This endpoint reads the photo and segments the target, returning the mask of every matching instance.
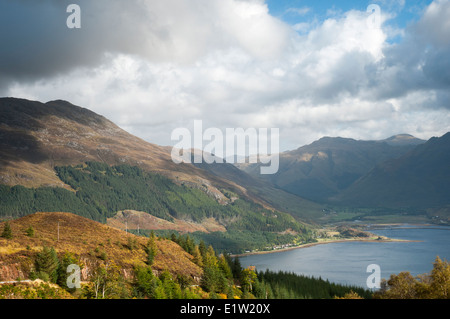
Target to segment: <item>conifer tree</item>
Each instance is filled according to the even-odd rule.
[[[33,237],[35,233],[34,228],[31,226],[29,226],[26,230],[25,232],[28,237]]]
[[[44,280],[48,280],[54,283],[57,283],[58,274],[59,260],[57,256],[56,252],[53,247],[50,248],[45,246],[40,253],[36,254],[35,264],[37,273],[37,277]]]
[[[193,262],[199,266],[199,267],[203,267],[203,259],[198,246],[196,245],[192,254],[193,258],[194,256]]]
[[[147,243],[146,249],[147,255],[147,263],[150,267],[153,264],[155,256],[157,255],[158,249],[156,243],[156,238],[154,232],[152,231],[150,235],[149,239]]]
[[[8,239],[12,239],[12,237],[13,237],[11,228],[9,222],[6,222],[4,226],[4,228],[1,236],[4,238]]]

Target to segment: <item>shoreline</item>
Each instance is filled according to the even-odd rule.
[[[345,238],[325,240],[317,242],[309,243],[305,244],[272,250],[268,250],[254,251],[245,253],[237,254],[231,254],[230,257],[243,257],[253,255],[271,254],[274,253],[283,252],[295,249],[307,248],[313,246],[331,243],[352,242],[378,242],[382,243],[395,242],[420,242],[416,240],[399,239],[393,238],[389,238],[384,236],[372,236],[370,237],[361,237]],[[373,224],[364,224],[360,225],[370,228],[364,231],[369,232],[373,229],[382,229],[387,227],[400,228],[398,229],[429,227],[440,227],[438,226],[450,227],[446,225],[438,225],[431,223],[375,223]],[[380,237],[383,239],[378,239]]]
[[[257,251],[239,254],[233,254],[229,257],[243,257],[252,255],[256,255],[269,254],[288,251],[290,250],[306,248],[314,246],[332,243],[351,242],[377,242],[381,243],[396,242],[417,242],[419,241],[411,240],[398,239],[386,238],[380,239],[368,238],[366,239],[362,237],[356,238],[340,239],[332,240],[328,240],[310,243],[302,244],[303,245],[294,246],[273,250],[261,251]]]

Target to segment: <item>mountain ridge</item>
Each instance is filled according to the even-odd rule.
[[[440,137],[432,137],[425,143],[419,145],[409,152],[400,157],[383,162],[376,166],[336,198],[335,200],[354,205],[380,207],[403,207],[436,208],[450,204],[450,188],[447,183],[450,178],[450,169],[448,163],[450,163],[450,131]]]
[[[256,189],[248,175],[229,164],[222,164],[236,171],[232,174],[221,174],[205,168],[186,163],[177,164],[172,161],[169,148],[149,143],[126,132],[104,117],[86,109],[62,100],[57,100],[44,103],[13,98],[0,98],[0,189],[4,202],[0,211],[3,216],[16,217],[37,211],[66,211],[78,213],[103,222],[124,210],[144,211],[165,220],[145,223],[153,230],[155,225],[183,232],[196,229],[208,233],[208,229],[214,230],[213,240],[222,240],[225,226],[227,242],[242,241],[254,246],[248,239],[257,234],[266,237],[258,245],[275,240],[292,240],[292,235],[277,235],[289,228],[297,229],[297,236],[305,236],[306,223],[301,214],[314,214],[321,211],[320,206],[284,192],[266,186]],[[117,220],[115,224],[123,226],[123,221]],[[231,228],[236,236],[227,233]],[[194,220],[198,225],[187,225]],[[273,191],[277,196],[267,195]],[[244,248],[235,244],[236,249]]]
[[[323,137],[307,145],[302,146],[294,150],[280,153],[280,168],[276,174],[260,177],[284,190],[304,198],[320,202],[327,202],[329,198],[339,193],[365,174],[377,164],[385,160],[398,157],[425,141],[413,137],[405,134],[398,134],[383,140],[356,140],[351,138],[335,137]],[[238,167],[255,177],[259,177],[256,173],[260,164],[245,164]]]
[[[22,185],[28,187],[53,186],[71,189],[69,185],[63,184],[55,173],[54,167],[60,165],[75,165],[90,161],[104,162],[110,165],[125,164],[138,166],[146,170],[162,174],[179,183],[187,183],[200,188],[207,187],[207,192],[221,200],[227,200],[220,190],[223,188],[230,189],[237,193],[270,209],[274,206],[266,201],[264,197],[247,189],[247,185],[241,185],[232,180],[189,163],[176,164],[172,160],[169,147],[150,143],[128,133],[104,117],[88,109],[73,104],[64,100],[56,100],[45,103],[15,98],[0,98],[0,179],[0,184],[11,185]],[[320,211],[319,207],[314,209]]]

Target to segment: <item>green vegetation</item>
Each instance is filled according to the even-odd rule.
[[[382,280],[382,288],[375,293],[361,287],[340,285],[318,278],[302,276],[291,272],[257,271],[253,267],[243,268],[238,258],[233,258],[226,254],[218,255],[212,247],[201,241],[197,244],[191,236],[171,234],[171,239],[193,256],[193,262],[201,268],[202,272],[199,278],[171,272],[165,269],[156,271],[152,267],[152,258],[160,251],[155,248],[155,242],[161,239],[154,235],[150,236],[145,247],[148,257],[143,256],[143,263],[135,264],[133,276],[126,276],[116,262],[108,257],[90,261],[87,281],[81,282],[81,288],[67,288],[67,265],[77,264],[84,268],[77,256],[68,252],[56,253],[54,247],[43,247],[41,251],[33,255],[33,266],[29,275],[30,279],[40,278],[44,282],[32,282],[0,285],[0,298],[48,299],[53,298],[114,299],[148,298],[153,299],[211,299],[215,298],[230,299],[345,299],[369,299],[373,298],[388,299],[409,299],[422,298],[427,299],[448,298],[450,290],[450,266],[448,262],[436,258],[433,269],[430,274],[413,277],[407,272],[403,272],[398,275],[392,275],[388,281]]]
[[[66,189],[55,187],[50,187],[28,188],[18,185],[12,187],[5,185],[0,185],[0,197],[2,200],[0,207],[0,216],[16,218],[25,216],[37,212],[72,212],[84,217],[99,221],[106,221],[105,215],[103,217],[96,208],[90,206],[81,199],[77,194]]]
[[[21,299],[71,299],[74,297],[70,293],[56,286],[47,283],[43,283],[38,285],[29,285],[31,286],[25,284],[21,285],[12,285],[10,284],[0,285],[0,299],[10,299],[14,298]]]
[[[54,248],[43,247],[42,251],[37,254],[35,260],[35,272],[31,273],[31,278],[35,279],[39,278],[45,281],[49,281],[55,284],[58,280],[60,262]]]
[[[251,267],[247,268],[242,267],[238,258],[232,258],[227,254],[217,255],[212,246],[208,246],[202,241],[197,245],[192,237],[188,235],[179,236],[172,234],[171,239],[177,243],[185,250],[193,256],[196,264],[202,267],[203,273],[199,288],[193,289],[192,282],[186,278],[170,279],[169,275],[163,272],[159,277],[155,277],[150,267],[136,268],[136,280],[134,284],[134,297],[163,298],[215,298],[276,299],[298,299],[311,298],[320,299],[343,298],[353,293],[362,298],[372,298],[372,292],[356,286],[347,286],[331,283],[325,280],[302,276],[293,273],[265,271],[266,272],[258,272]]]
[[[320,278],[309,277],[300,275],[290,272],[285,272],[281,271],[277,272],[267,270],[264,272],[258,272],[258,285],[255,286],[255,295],[259,298],[266,296],[277,299],[320,299],[343,298],[348,294],[353,293],[364,299],[368,299],[372,298],[372,292],[357,286],[346,286],[329,282]]]
[[[448,261],[443,261],[438,257],[436,257],[431,274],[424,274],[414,277],[408,272],[402,272],[397,275],[392,273],[389,280],[382,280],[380,290],[374,294],[374,298],[381,299],[450,299],[450,265]]]
[[[9,223],[7,221],[4,226],[3,233],[2,231],[1,237],[8,239],[12,239],[13,237],[11,228]]]
[[[272,246],[278,246],[292,244],[304,244],[318,241],[316,239],[312,238],[310,234],[283,234],[271,232],[254,232],[235,230],[229,230],[231,231],[223,232],[204,233],[196,232],[191,234],[197,241],[201,240],[205,241],[206,244],[211,245],[219,252],[235,253],[244,253],[245,250],[252,251],[263,251],[272,250]]]
[[[150,237],[146,247],[145,246],[145,250],[147,254],[147,263],[150,267],[153,264],[154,260],[155,257],[158,251],[158,249],[155,241],[156,239],[156,237],[153,232],[150,235]]]
[[[60,188],[43,187],[37,188],[26,188],[22,186],[10,186],[0,185],[0,195],[2,202],[0,209],[0,216],[8,216],[19,217],[39,211],[54,212],[69,212],[101,222],[106,222],[106,219],[115,215],[119,211],[128,209],[146,212],[160,218],[171,221],[175,218],[200,222],[206,218],[212,217],[225,226],[229,234],[215,233],[206,235],[208,241],[216,248],[224,249],[228,247],[232,252],[240,252],[244,249],[262,248],[272,244],[292,242],[292,240],[306,241],[311,239],[312,231],[287,213],[269,210],[256,203],[242,199],[237,199],[225,205],[220,204],[201,190],[183,185],[178,185],[162,175],[146,172],[136,166],[124,165],[110,166],[103,163],[89,162],[82,165],[57,167],[55,169],[60,179],[73,188],[75,192]],[[287,228],[297,235],[281,235]],[[233,195],[227,191],[228,196]]]
[[[323,211],[322,223],[332,224],[346,222],[354,222],[356,221],[364,223],[381,223],[379,224],[388,223],[427,223],[431,221],[426,215],[426,211],[422,209],[408,208],[387,208],[349,207],[326,206]]]
[[[33,237],[35,233],[34,228],[31,226],[29,226],[25,231],[26,235],[29,237]]]

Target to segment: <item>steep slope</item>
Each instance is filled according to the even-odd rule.
[[[366,141],[335,137],[325,137],[308,145],[304,146],[292,151],[285,152],[280,154],[280,168],[277,174],[262,177],[282,189],[302,197],[323,202],[345,189],[379,163],[389,159],[398,157],[402,155],[424,141],[405,134],[401,134],[382,141]],[[241,168],[253,175],[258,168],[257,165],[248,165]]]
[[[216,180],[211,176],[189,164],[176,165],[171,159],[168,148],[149,143],[126,132],[104,117],[86,109],[61,100],[44,103],[14,98],[0,98],[0,183],[8,185],[23,185],[29,187],[36,187],[45,185],[56,186],[64,186],[54,172],[54,166],[79,164],[88,161],[94,161],[107,163],[111,165],[125,163],[138,166],[148,170],[155,171],[180,180],[209,185],[216,182],[224,184],[228,182]]]
[[[252,197],[258,198],[276,209],[287,212],[295,216],[308,223],[316,223],[323,213],[323,206],[319,204],[283,190],[274,185],[269,180],[265,179],[259,174],[259,170],[253,174],[247,173],[243,170],[236,167],[236,165],[226,163],[220,164],[214,163],[210,164],[202,163],[200,164],[193,164],[198,167],[207,171],[221,178],[234,181],[241,185],[245,185],[247,193],[252,194]]]
[[[17,278],[27,279],[33,267],[33,261],[36,254],[41,251],[43,247],[54,247],[58,254],[72,253],[82,266],[81,280],[87,280],[90,273],[95,265],[105,259],[119,266],[123,275],[129,279],[131,278],[133,267],[137,265],[144,265],[146,258],[144,248],[149,238],[140,237],[70,213],[46,213],[40,212],[9,221],[13,236],[11,240],[0,237],[0,278],[4,281],[17,280]],[[168,270],[172,273],[189,276],[193,278],[201,277],[202,269],[192,262],[193,257],[187,253],[177,244],[169,240],[156,240],[158,251],[152,268],[156,271]],[[35,233],[31,236],[26,235],[26,230],[31,227]],[[4,223],[0,223],[0,229],[4,230]],[[131,242],[134,247],[130,247]]]
[[[71,212],[102,222],[108,221],[123,228],[123,218],[111,219],[119,212],[127,210],[147,213],[169,222],[147,222],[137,227],[146,226],[153,230],[159,224],[163,230],[169,228],[184,231],[200,230],[205,232],[231,230],[236,232],[249,243],[257,235],[265,236],[267,241],[292,240],[290,235],[276,235],[290,229],[302,237],[306,228],[301,217],[321,212],[321,208],[293,195],[268,187],[254,188],[250,177],[244,173],[236,174],[218,174],[214,170],[189,164],[177,164],[172,161],[169,148],[151,144],[126,132],[105,118],[93,112],[61,100],[44,103],[13,98],[0,98],[0,192],[3,200],[0,206],[0,216],[13,218],[38,211],[62,211]],[[196,227],[186,227],[191,222],[197,223]],[[228,234],[234,242],[238,238]],[[233,166],[224,164],[238,172]],[[259,241],[258,245],[264,245],[264,241]]]
[[[450,132],[440,137],[434,137],[399,158],[386,161],[378,165],[356,182],[339,196],[335,197],[337,201],[355,206],[378,207],[433,208],[441,207],[450,204]]]
[[[241,178],[237,181],[233,180],[234,176],[226,176],[213,173],[204,167],[200,168],[185,163],[177,164],[172,161],[169,148],[149,143],[126,132],[104,117],[86,109],[61,100],[44,103],[15,98],[0,98],[0,184],[9,185],[22,185],[27,187],[54,186],[72,189],[57,177],[54,166],[77,165],[89,161],[106,163],[110,165],[127,164],[164,175],[179,183],[185,183],[203,189],[218,200],[228,201],[220,189],[228,189],[239,195],[269,208],[274,208],[264,198],[266,193],[270,193],[271,189],[267,189],[261,194],[249,191],[246,178]],[[314,208],[314,212],[320,212],[319,208]],[[302,206],[296,204],[296,210]]]

